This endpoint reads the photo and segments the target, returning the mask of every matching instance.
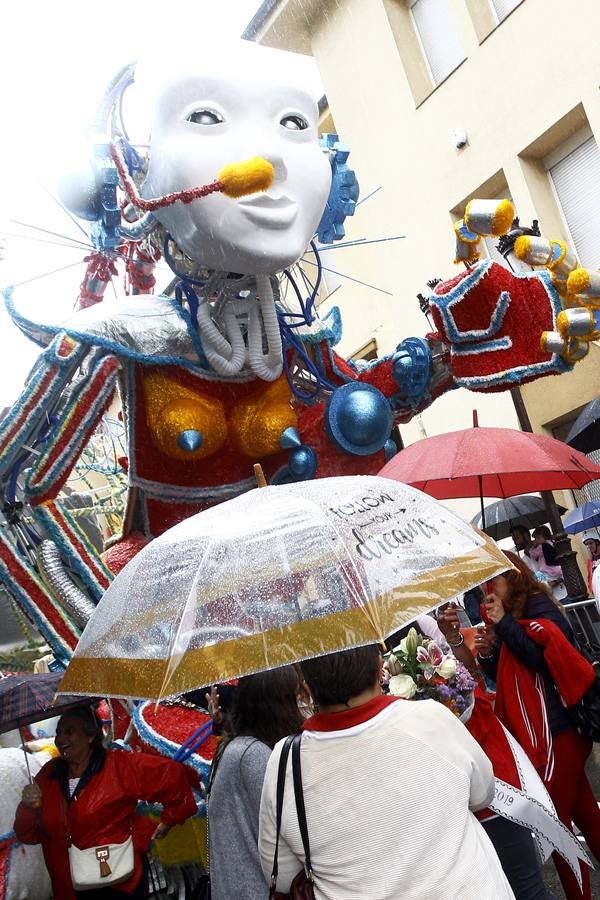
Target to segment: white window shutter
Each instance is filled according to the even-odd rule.
[[[549,168],[549,173],[579,260],[584,267],[595,268],[600,267],[600,151],[594,137],[588,139],[562,159]]]
[[[415,0],[411,8],[413,19],[431,75],[434,85],[438,85],[465,59],[465,55],[460,38],[456,23],[453,17],[447,0]]]
[[[491,0],[492,5],[496,13],[499,23],[501,23],[517,5],[518,6],[523,0]]]

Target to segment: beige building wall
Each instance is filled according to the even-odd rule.
[[[466,59],[434,89],[411,18],[408,0],[282,0],[263,4],[246,34],[267,45],[315,55],[337,132],[351,151],[350,163],[357,173],[363,197],[381,185],[381,191],[359,206],[353,219],[346,220],[347,238],[370,238],[404,234],[405,240],[332,251],[328,256],[340,271],[390,292],[390,296],[346,281],[333,299],[341,306],[345,326],[341,350],[350,355],[375,338],[380,355],[392,351],[403,337],[426,334],[428,327],[415,296],[427,290],[427,279],[454,275],[452,222],[471,196],[496,196],[508,190],[524,225],[536,217],[547,237],[569,239],[542,159],[586,124],[600,143],[600,57],[596,40],[600,30],[600,2],[587,0],[566,4],[557,0],[523,0],[499,26],[489,0],[449,0]],[[523,388],[534,430],[541,432],[566,419],[600,392],[600,349],[594,345],[588,358],[570,374],[545,379]],[[462,389],[440,399],[416,421],[401,428],[404,443],[470,425],[475,407],[482,425],[518,426],[510,395],[468,393]],[[469,145],[457,151],[450,135],[456,129],[466,130]]]

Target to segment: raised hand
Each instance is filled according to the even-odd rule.
[[[494,637],[492,629],[488,627],[484,628],[479,628],[475,637],[475,649],[478,655],[483,657],[490,656],[494,647]]]
[[[488,618],[496,625],[505,615],[505,610],[502,602],[494,592],[485,596],[485,607]]]
[[[205,694],[209,714],[211,717],[214,725],[218,727],[221,726],[223,720],[223,716],[220,704],[220,697],[217,686],[213,685],[211,688],[210,693]]]
[[[23,789],[22,796],[22,801],[24,805],[31,809],[39,809],[42,805],[42,793],[39,785],[35,782],[26,785]]]

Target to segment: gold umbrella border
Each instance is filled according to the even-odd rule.
[[[379,596],[365,605],[234,639],[188,651],[161,692],[169,662],[164,659],[147,660],[143,659],[84,657],[76,656],[71,660],[60,685],[60,693],[161,700],[207,685],[363,644],[379,642],[417,616],[432,609],[443,599],[450,598],[511,568],[509,561],[491,539],[487,537],[483,545],[443,566],[418,576],[413,582]],[[296,646],[302,646],[302,653],[293,650]]]

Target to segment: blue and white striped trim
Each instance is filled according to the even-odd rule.
[[[36,470],[43,467],[47,457],[55,450],[52,443],[44,455],[36,462],[36,466],[32,469],[28,481],[28,491],[31,496],[43,493],[58,479],[64,475],[65,469],[71,465],[81,452],[83,442],[94,425],[94,421],[103,406],[114,391],[117,378],[117,372],[109,374],[91,403],[76,430],[72,441],[60,454],[41,480],[33,485]],[[67,421],[71,414],[71,410],[67,410],[57,428],[57,440],[60,440],[60,434],[63,423]],[[90,380],[94,378],[98,369],[104,364],[106,357],[100,359],[89,375]]]
[[[86,562],[73,547],[65,533],[54,519],[50,511],[43,504],[33,507],[33,517],[39,523],[60,549],[61,553],[73,567],[82,580],[87,586],[96,602],[102,597],[106,589],[97,579],[93,571]],[[105,574],[109,582],[113,580],[114,575],[103,562],[76,521],[70,519],[69,524],[76,534],[77,538],[94,558],[96,564]],[[68,512],[59,500],[55,501],[60,512],[68,518]]]
[[[235,483],[208,487],[194,487],[182,485],[168,485],[141,478],[134,473],[130,473],[129,483],[138,487],[145,491],[149,497],[176,503],[189,503],[232,498],[256,487],[256,479],[252,477]]]
[[[451,356],[478,355],[485,352],[509,349],[512,347],[512,341],[510,337],[504,337],[478,343],[466,344],[451,347]]]
[[[3,582],[10,593],[29,619],[33,622],[59,659],[66,662],[70,660],[73,651],[45,617],[41,614],[37,606],[27,592],[13,577],[4,561],[0,558],[0,582]],[[38,587],[50,601],[52,605],[74,634],[78,635],[80,631],[46,589],[35,571],[23,560],[23,565],[29,569],[29,574],[36,583]],[[15,553],[11,545],[0,535],[0,539],[10,546],[11,551]]]
[[[166,757],[172,759],[175,753],[180,749],[180,745],[160,735],[146,723],[143,717],[143,711],[153,706],[156,701],[146,701],[135,708],[132,718],[137,732],[141,739]],[[199,755],[194,753],[185,760],[185,765],[191,765],[197,772],[203,784],[207,786],[210,773],[211,763]]]
[[[510,383],[520,384],[522,380],[552,373],[561,373],[573,370],[573,365],[565,362],[559,354],[553,354],[552,358],[548,361],[516,367],[496,373],[492,373],[484,376],[475,376],[455,377],[456,386],[474,390]]]

